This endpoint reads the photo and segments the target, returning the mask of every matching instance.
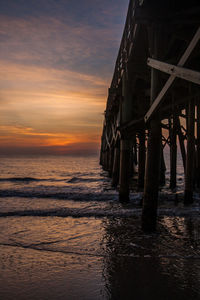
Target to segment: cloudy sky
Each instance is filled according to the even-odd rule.
[[[94,153],[99,147],[103,117],[102,114],[105,109],[106,99],[123,30],[129,0],[0,0],[0,7],[0,144],[0,154],[7,153],[20,153],[24,154],[41,153],[63,154],[72,153]]]

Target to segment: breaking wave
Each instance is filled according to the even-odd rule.
[[[87,177],[82,177],[84,178],[78,177],[71,177],[70,179],[64,178],[60,179],[50,178],[43,178],[25,177],[7,177],[5,178],[0,178],[0,182],[14,182],[12,183],[19,182],[23,182],[21,183],[28,182],[41,182],[45,181],[54,182],[59,182],[57,181],[68,183],[73,183],[90,182],[88,183],[104,181],[104,179],[103,178]]]
[[[74,183],[87,182],[92,182],[103,181],[103,179],[99,178],[83,178],[77,177],[73,177],[66,182],[70,183]]]
[[[91,208],[71,208],[49,209],[19,210],[13,211],[1,212],[0,217],[22,217],[26,216],[33,217],[37,216],[38,217],[47,217],[51,216],[58,217],[78,217],[76,218],[89,217],[101,218],[106,217],[126,217],[137,216],[141,215],[142,209],[133,207],[135,208],[117,208],[111,209],[107,208],[107,209],[96,208],[89,209]],[[191,216],[200,217],[199,212],[200,214],[200,207],[194,207],[188,208],[162,208],[158,209],[158,216],[177,216],[182,217]]]
[[[63,200],[92,201],[103,201],[114,200],[118,198],[116,192],[110,193],[103,193],[99,192],[93,193],[75,192],[69,191],[71,192],[65,191],[56,191],[46,188],[44,191],[35,189],[31,190],[24,190],[18,189],[20,190],[14,189],[10,189],[0,190],[0,198],[11,197],[33,198],[37,198],[54,199]]]

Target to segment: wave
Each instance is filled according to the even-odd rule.
[[[35,187],[25,188],[25,187],[17,189],[18,188],[10,189],[0,189],[0,198],[26,198],[35,199],[33,198],[42,199],[67,200],[81,201],[85,202],[92,201],[118,201],[118,191],[113,189],[100,188],[94,189],[80,187],[73,189],[72,187],[64,186],[46,186],[42,187]],[[159,194],[159,200],[163,203],[167,203],[176,201],[183,202],[183,191],[177,191],[175,195],[169,191],[165,190],[164,192]],[[142,200],[143,194],[142,192],[130,192],[130,202],[138,203]],[[194,193],[194,202],[200,206],[200,197],[199,193]]]
[[[80,209],[72,208],[74,209],[66,208],[61,208],[59,209],[46,209],[42,210],[38,209],[34,210],[27,210],[9,211],[0,213],[0,217],[47,217],[51,216],[58,217],[73,217],[77,218],[90,217],[100,218],[109,217],[125,217],[140,216],[142,212],[142,208],[136,208],[104,209],[99,208],[87,209]],[[176,208],[164,209],[162,208],[158,209],[158,215],[160,216],[189,217],[200,217],[199,212],[200,214],[200,207],[192,207],[190,208]]]
[[[51,181],[51,182],[56,181],[54,182],[62,181],[66,181],[66,179],[62,179],[48,178],[42,178],[26,177],[8,177],[6,178],[0,178],[0,182],[19,182],[23,183],[34,182]]]
[[[39,181],[43,181],[47,179],[41,179],[30,177],[12,177],[10,178],[0,178],[0,182],[7,182],[5,181],[14,182],[24,182]]]
[[[80,192],[51,191],[48,187],[47,189],[42,191],[34,190],[19,190],[15,189],[9,190],[0,190],[0,198],[11,197],[33,198],[57,199],[60,200],[67,200],[88,201],[103,201],[114,200],[118,197],[116,192],[114,193],[97,192],[89,193]]]
[[[74,183],[87,182],[96,182],[103,181],[106,179],[100,178],[83,178],[77,177],[73,177],[66,182],[70,183]]]
[[[113,210],[105,210],[99,209],[95,210],[67,209],[53,209],[51,210],[36,210],[16,211],[2,212],[0,213],[0,217],[12,217],[14,216],[19,217],[30,216],[45,217],[53,216],[58,217],[79,217],[77,218],[84,217],[110,217],[114,216],[117,217],[130,216],[134,215],[132,210],[124,212],[124,211],[113,212]],[[137,214],[140,213],[139,210]]]
[[[103,181],[106,179],[100,178],[87,177],[85,178],[77,177],[73,177],[69,179],[64,178],[60,179],[52,178],[43,178],[25,177],[7,177],[5,178],[0,178],[0,182],[23,182],[21,183],[28,182],[38,182],[42,181],[61,182],[73,183],[88,182],[96,182]]]

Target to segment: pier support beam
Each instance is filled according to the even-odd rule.
[[[193,187],[194,169],[194,165],[195,145],[194,131],[195,111],[195,104],[194,99],[191,99],[188,106],[187,113],[187,149],[186,164],[185,185],[184,204],[187,205],[191,204],[193,201]]]
[[[109,176],[112,177],[113,168],[114,158],[114,147],[111,147],[109,150]]]
[[[130,141],[127,139],[121,139],[120,144],[120,166],[119,189],[119,199],[122,203],[123,202],[129,201],[129,179],[130,159]]]
[[[146,156],[145,141],[145,130],[141,130],[138,135],[139,144],[138,159],[138,188],[142,188],[144,187],[144,183],[145,167]]]
[[[174,114],[173,115],[173,124],[171,123],[171,119],[169,120],[170,140],[170,188],[173,189],[176,187],[176,181],[177,163],[177,137],[176,118]]]
[[[161,163],[160,165],[161,153],[161,139],[162,135],[161,130],[161,123],[159,117],[155,118],[151,120],[149,126],[150,126],[149,133],[147,151],[147,156],[145,172],[145,176],[144,195],[143,199],[142,222],[142,229],[146,232],[151,232],[156,230],[157,216],[157,211],[158,193],[160,177],[160,171]],[[162,37],[161,32],[154,28],[150,29],[150,42],[151,54],[154,59],[159,58],[162,49]],[[152,68],[151,71],[151,95],[150,100],[151,106],[159,93],[161,87],[159,74],[157,70]]]
[[[101,164],[103,169],[104,169],[105,163],[105,150],[102,150],[101,159]]]
[[[178,116],[174,116],[176,117],[177,130],[179,141],[180,147],[182,158],[184,170],[185,173],[186,167],[186,154],[184,142],[184,136],[181,129],[180,120]]]
[[[160,170],[160,186],[164,186],[166,181],[165,177],[166,167],[165,163],[164,154],[163,150],[164,150],[161,142],[161,155]]]
[[[109,149],[106,149],[104,153],[104,162],[103,169],[106,171],[110,170],[109,169]]]
[[[152,120],[151,122],[150,135],[149,133],[148,144],[147,157],[145,174],[145,178],[144,195],[143,200],[142,223],[142,229],[147,232],[151,232],[156,230],[157,214],[158,190],[159,186],[160,168],[161,146],[161,130],[160,121],[156,120]]]
[[[129,143],[130,151],[130,155],[129,170],[129,178],[133,177],[135,172],[135,168],[136,162],[135,162],[137,159],[137,152],[136,137],[134,137],[133,140],[130,140],[130,145]]]
[[[118,185],[119,181],[119,177],[120,161],[120,146],[118,145],[116,145],[114,149],[114,160],[113,164],[112,181],[112,186],[116,187]]]
[[[129,199],[129,185],[130,177],[131,149],[131,145],[132,145],[130,137],[122,136],[121,134],[120,149],[120,167],[119,188],[119,200],[122,201],[128,201]],[[131,80],[129,77],[128,70],[123,74],[122,81],[122,92],[121,113],[121,125],[125,124],[123,123],[129,122],[132,118],[133,106],[132,89]]]
[[[197,159],[197,163],[196,174],[197,180],[196,178],[197,187],[200,188],[200,104],[198,101],[197,106],[197,121],[196,125],[197,139],[197,147],[196,151],[197,155],[196,154]]]

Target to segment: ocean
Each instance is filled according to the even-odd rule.
[[[49,156],[11,157],[1,156],[0,169],[0,299],[85,299],[89,300],[98,299],[200,299],[200,192],[194,192],[194,204],[189,207],[184,207],[183,200],[184,176],[180,156],[178,156],[177,189],[172,192],[169,188],[169,170],[166,171],[166,186],[160,189],[158,227],[157,233],[147,235],[142,232],[140,226],[142,192],[137,191],[133,179],[130,202],[125,204],[118,202],[118,192],[111,187],[111,180],[106,172],[102,170],[97,156],[80,157],[72,156]],[[166,152],[167,164],[169,160]]]

